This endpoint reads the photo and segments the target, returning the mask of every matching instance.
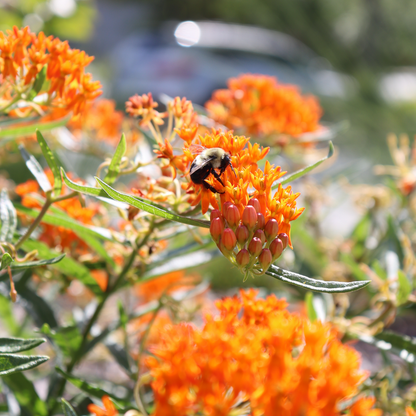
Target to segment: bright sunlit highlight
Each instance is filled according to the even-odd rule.
[[[200,27],[196,23],[192,21],[186,21],[179,24],[176,29],[174,35],[178,44],[185,47],[189,47],[194,45],[198,43],[200,39],[201,33]]]

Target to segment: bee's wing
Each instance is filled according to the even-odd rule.
[[[195,154],[199,154],[203,152],[206,148],[204,146],[197,144],[191,144],[189,148],[192,153]]]
[[[213,160],[215,159],[215,157],[211,157],[207,159],[202,163],[198,165],[195,165],[191,166],[190,174],[192,174],[198,170],[202,168],[208,164]]]

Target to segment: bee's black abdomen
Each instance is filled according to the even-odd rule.
[[[191,180],[196,184],[202,184],[204,181],[209,175],[211,173],[212,167],[209,165],[202,166],[201,168],[194,170],[197,166],[194,161],[191,166],[191,172],[193,171],[190,176]]]

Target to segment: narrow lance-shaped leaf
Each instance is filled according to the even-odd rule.
[[[7,189],[2,189],[0,196],[0,220],[1,224],[0,237],[0,241],[11,242],[17,225],[17,218],[16,211],[12,203],[9,198],[8,194]]]
[[[116,179],[120,171],[120,165],[123,157],[126,151],[127,146],[126,145],[126,141],[124,133],[123,133],[120,140],[109,166],[107,175],[105,176],[104,181],[109,184],[113,184]]]
[[[89,269],[87,268],[70,257],[66,257],[57,263],[50,265],[65,275],[69,276],[70,278],[77,279],[91,290],[98,296],[102,295],[102,291],[97,282],[91,275]],[[59,253],[53,251],[43,243],[28,239],[23,244],[22,248],[27,251],[38,250],[38,258],[48,258]]]
[[[26,125],[17,127],[12,127],[5,129],[0,130],[0,138],[5,138],[3,137],[11,138],[23,136],[28,135],[34,133],[37,129],[41,129],[43,131],[49,130],[66,125],[70,119],[70,117],[66,117],[59,120],[49,122],[45,123],[44,122],[36,123],[30,125]],[[0,142],[3,144],[3,141]]]
[[[18,338],[0,338],[0,353],[13,353],[25,351],[32,349],[47,341],[43,338],[28,339]]]
[[[71,404],[63,398],[61,398],[61,402],[63,411],[65,416],[78,416]]]
[[[307,313],[309,320],[312,322],[316,321],[318,317],[313,304],[313,294],[312,292],[308,292],[305,297],[305,301]]]
[[[0,263],[0,270],[2,270],[9,266],[13,261],[13,260],[9,253],[5,253],[1,256]]]
[[[266,274],[284,282],[294,285],[307,290],[324,293],[344,293],[358,290],[368,285],[371,281],[342,282],[317,280],[292,272],[284,270],[277,266],[271,265]]]
[[[32,356],[13,354],[0,354],[0,375],[2,376],[10,374],[17,372],[24,371],[34,368],[50,359],[46,356]]]
[[[334,147],[331,141],[329,143],[329,151],[327,156],[321,159],[317,162],[289,175],[286,175],[275,182],[272,188],[273,189],[277,189],[280,184],[284,185],[297,179],[303,176],[319,166],[322,163],[326,160],[333,156],[334,151]]]
[[[108,196],[106,192],[102,189],[84,185],[81,185],[77,183],[72,181],[66,174],[65,170],[61,167],[61,171],[63,179],[65,183],[70,189],[87,195],[104,197],[108,198]]]
[[[64,253],[54,258],[53,258],[35,261],[30,262],[20,263],[14,262],[10,267],[14,270],[21,270],[31,268],[48,265],[54,264],[59,262],[67,255]]]
[[[108,201],[116,201],[110,197],[103,189],[89,186],[81,185],[74,182],[67,176],[63,168],[61,166],[61,170],[65,184],[71,189],[78,192],[88,195],[98,197],[104,198]],[[156,203],[137,196],[135,196],[136,199],[150,205],[164,209],[164,207]],[[119,201],[122,202],[124,201]]]
[[[403,271],[399,270],[397,274],[398,274],[398,288],[396,298],[397,296],[397,303],[399,306],[407,302],[408,298],[412,291],[412,287],[411,284],[409,280]]]
[[[45,193],[49,192],[52,188],[50,182],[39,163],[34,156],[29,154],[23,146],[24,145],[19,145],[19,149],[22,156],[25,161],[26,165],[37,181],[41,188]]]
[[[112,394],[98,387],[91,383],[87,383],[87,382],[77,377],[71,375],[65,372],[59,368],[56,368],[56,371],[64,377],[68,381],[77,387],[91,396],[101,399],[104,395],[111,397],[117,407],[120,407],[120,403],[123,403],[123,401]]]
[[[87,233],[92,236],[110,241],[115,241],[110,231],[106,229],[98,227],[90,226],[85,225],[74,219],[68,216],[63,216],[55,214],[45,214],[43,218],[42,217],[42,222],[48,224],[57,226],[61,226],[66,228],[71,229],[82,239],[83,234]],[[38,210],[25,207],[20,204],[16,204],[16,209],[21,212],[35,219],[38,216],[39,212]]]
[[[38,94],[41,90],[43,85],[46,78],[46,65],[45,65],[38,74],[35,79],[35,81],[31,90],[29,93],[28,98],[29,101],[33,100]]]
[[[110,197],[116,200],[128,203],[128,204],[157,216],[177,222],[200,227],[209,228],[211,224],[207,221],[199,220],[182,216],[174,213],[166,209],[151,205],[136,198],[130,195],[117,191],[98,178],[96,179],[100,185]]]
[[[54,196],[59,196],[61,192],[62,186],[62,180],[59,168],[53,153],[46,142],[43,136],[38,129],[36,132],[38,142],[41,148],[43,154],[54,176],[54,187],[53,185]]]
[[[15,373],[2,377],[2,380],[13,393],[21,409],[21,415],[25,415],[48,416],[48,410],[45,402],[41,400],[37,394],[32,382],[27,379],[22,373]]]

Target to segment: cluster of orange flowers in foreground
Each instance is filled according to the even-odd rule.
[[[55,117],[63,116],[71,111],[76,114],[82,111],[88,102],[102,94],[100,81],[93,81],[91,74],[85,73],[85,69],[94,58],[87,55],[84,51],[70,48],[68,41],[62,41],[52,36],[46,37],[42,31],[38,34],[31,33],[28,27],[19,30],[16,26],[6,32],[0,32],[0,110],[6,111],[10,116],[25,117],[32,115],[44,116],[48,109],[52,109]],[[15,108],[14,104],[19,102],[27,103]]]
[[[42,223],[42,232],[38,239],[52,248],[60,248],[63,252],[68,250],[75,254],[79,255],[90,252],[88,246],[83,240],[79,238],[75,232],[70,229],[59,226]],[[54,206],[66,212],[70,217],[75,219],[84,224],[93,224],[92,219],[97,213],[97,205],[91,208],[83,206],[78,198],[73,198],[67,199],[54,203]],[[35,180],[29,180],[15,187],[15,192],[22,198],[21,202],[23,206],[30,208],[40,209],[43,205],[42,199],[38,198],[44,193],[40,189],[38,182]],[[45,172],[51,184],[54,181],[53,174],[49,169]],[[62,195],[66,194],[67,187],[64,185],[61,192]]]
[[[211,99],[205,105],[210,116],[219,123],[231,129],[260,138],[272,136],[280,143],[279,135],[287,135],[295,137],[308,132],[313,132],[320,128],[319,121],[322,115],[322,110],[315,96],[302,96],[296,86],[280,84],[275,77],[262,75],[244,74],[236,78],[231,78],[228,82],[228,89],[221,89],[214,92]]]
[[[310,321],[286,310],[287,302],[283,299],[278,299],[273,295],[263,299],[256,299],[257,291],[241,291],[240,297],[225,298],[216,303],[220,316],[205,316],[205,326],[200,330],[189,324],[172,325],[165,328],[157,345],[150,349],[153,355],[145,360],[153,378],[152,384],[155,400],[154,416],[165,415],[176,416],[201,414],[220,416],[246,414],[249,408],[252,416],[299,415],[331,416],[342,415],[339,406],[343,401],[357,395],[360,385],[368,375],[360,369],[359,355],[354,349],[341,343],[331,325]],[[380,416],[382,411],[371,408],[375,401],[370,398],[360,398],[352,405],[346,405],[353,416]]]
[[[168,112],[160,113],[154,109],[158,106],[149,95],[131,97],[126,105],[128,114],[142,118],[141,123],[148,126],[154,134],[159,149],[155,150],[158,158],[163,159],[162,168],[168,167],[172,170],[171,177],[176,178],[180,173],[181,185],[187,195],[187,202],[194,206],[201,202],[203,215],[211,208],[211,235],[224,255],[244,271],[259,274],[264,273],[272,262],[279,257],[287,245],[291,246],[290,231],[290,222],[298,218],[304,209],[295,207],[299,193],[293,194],[290,186],[284,188],[280,185],[274,193],[272,189],[273,184],[285,174],[279,166],[275,167],[267,161],[263,170],[258,167],[258,162],[265,158],[270,148],[263,148],[256,144],[251,144],[249,138],[234,135],[232,131],[225,132],[214,129],[210,131],[205,130],[205,134],[198,134],[197,116],[190,101],[178,97],[168,104]],[[202,185],[193,183],[189,177],[189,170],[193,161],[206,148],[221,148],[230,155],[234,171],[228,166],[221,176],[224,187],[212,174],[205,180],[217,193]],[[176,140],[175,132],[182,140],[182,152],[174,152],[172,143]],[[164,124],[164,118],[168,118],[168,131],[162,134],[160,129]],[[172,129],[172,119],[174,119],[176,128]]]

